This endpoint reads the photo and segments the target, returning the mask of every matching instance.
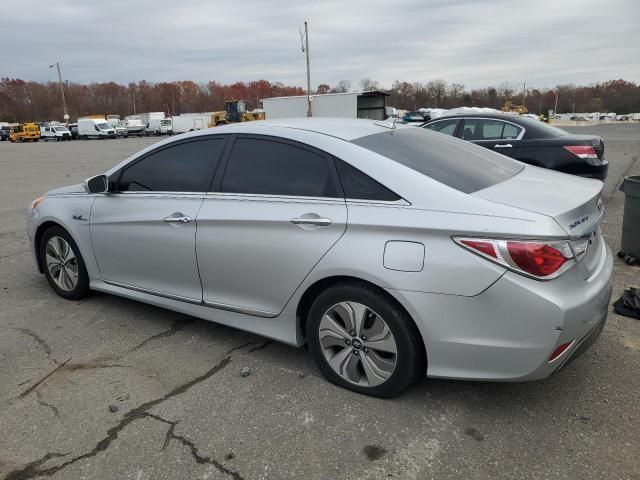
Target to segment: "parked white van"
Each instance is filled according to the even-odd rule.
[[[78,136],[80,139],[97,138],[116,138],[116,132],[114,128],[107,123],[105,119],[95,118],[79,118],[77,123],[78,127]]]
[[[45,142],[51,140],[59,141],[70,140],[72,139],[72,134],[66,126],[62,125],[48,125],[40,128],[41,132],[41,137]]]

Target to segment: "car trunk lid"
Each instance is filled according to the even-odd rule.
[[[573,176],[531,166],[527,166],[518,174],[502,182],[476,192],[471,195],[494,202],[552,217],[571,238],[588,240],[587,252],[579,259],[586,277],[596,269],[604,245],[600,231],[600,225],[604,211],[601,196],[603,185],[600,181]]]

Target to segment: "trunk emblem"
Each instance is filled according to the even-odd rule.
[[[589,217],[588,216],[584,216],[581,218],[577,219],[572,223],[569,225],[569,229],[573,229],[579,225],[587,221]]]

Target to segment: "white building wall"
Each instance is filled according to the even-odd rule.
[[[337,94],[312,95],[312,109],[313,117],[336,117],[357,118],[357,101],[358,93]],[[307,96],[293,96],[291,97],[280,97],[263,99],[263,106],[265,111],[266,119],[290,118],[295,117],[306,117],[307,113]]]

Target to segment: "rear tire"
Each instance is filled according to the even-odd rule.
[[[76,243],[66,230],[55,225],[46,230],[42,236],[39,247],[40,261],[47,280],[55,292],[65,299],[76,300],[86,297],[89,292],[89,277],[82,256]]]
[[[312,304],[307,321],[307,332],[310,351],[317,365],[327,379],[333,383],[356,392],[379,397],[388,398],[397,396],[426,373],[426,360],[420,333],[410,317],[399,305],[383,296],[378,289],[365,284],[350,282],[337,284],[322,292]]]

